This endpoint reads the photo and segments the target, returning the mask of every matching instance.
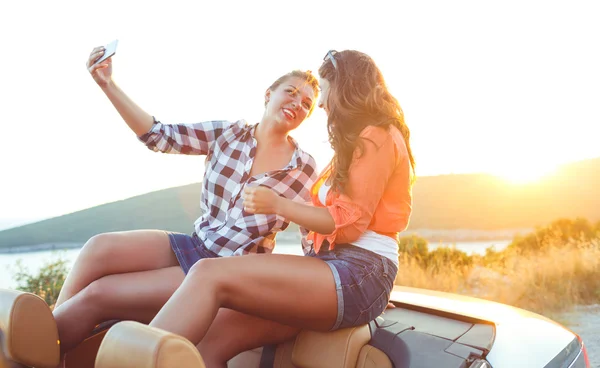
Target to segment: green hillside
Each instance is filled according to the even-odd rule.
[[[200,184],[193,184],[180,187],[166,189],[98,206],[84,210],[11,229],[0,231],[0,247],[8,247],[49,243],[76,242],[84,242],[92,236],[102,232],[138,229],[158,229],[190,233],[193,228],[193,223],[200,213],[199,206]]]
[[[558,218],[583,217],[593,222],[600,221],[600,158],[568,164],[560,168],[556,174],[536,183],[525,185],[513,185],[490,175],[479,174],[447,175],[418,178],[414,188],[414,207],[409,229],[456,229],[495,230],[521,228],[530,228],[548,223]],[[101,232],[138,229],[159,229],[190,233],[194,221],[199,215],[200,183],[166,189],[103,205],[58,217],[0,232],[0,247],[9,247],[47,243],[84,242],[92,236]],[[289,227],[294,232],[296,227]]]

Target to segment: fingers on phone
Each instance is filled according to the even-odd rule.
[[[88,68],[94,65],[94,64],[103,54],[103,52],[98,53],[97,51],[96,53],[91,53],[86,64]]]
[[[104,54],[105,50],[106,49],[102,46],[101,46],[93,49],[89,56],[87,64],[88,66],[88,68],[92,65]]]

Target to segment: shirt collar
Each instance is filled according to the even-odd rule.
[[[302,155],[301,150],[298,143],[292,136],[288,135],[288,139],[294,146],[294,151],[291,158],[290,162],[283,170],[289,170],[301,167],[303,166]],[[248,125],[242,135],[241,139],[245,141],[249,139],[256,139],[255,132],[257,127],[259,123],[255,123],[254,125]]]

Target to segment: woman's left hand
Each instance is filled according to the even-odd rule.
[[[243,196],[244,204],[244,210],[249,213],[254,214],[278,214],[278,207],[282,199],[276,192],[269,188],[262,186],[253,186],[255,187],[245,186]]]

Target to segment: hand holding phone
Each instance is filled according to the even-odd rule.
[[[104,87],[108,85],[112,77],[112,63],[108,62],[104,64],[101,64],[114,55],[116,51],[118,40],[114,40],[114,41],[103,47],[102,46],[94,48],[91,53],[86,64],[88,70],[98,85]]]
[[[115,40],[105,46],[103,56],[96,60],[93,65],[96,65],[115,55],[117,46],[118,44],[118,40]]]

